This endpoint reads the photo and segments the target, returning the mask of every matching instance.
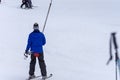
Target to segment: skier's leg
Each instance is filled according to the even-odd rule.
[[[25,8],[28,8],[29,7],[28,2],[28,0],[24,0],[25,2],[24,1]]]
[[[47,76],[46,65],[44,60],[44,56],[43,53],[39,55],[41,56],[38,57],[39,64],[41,71],[42,76]]]
[[[34,54],[31,54],[31,59],[30,66],[29,75],[34,75],[35,68],[36,60],[36,56],[35,58]]]
[[[20,7],[23,8],[23,5],[25,5],[25,3],[22,3]]]
[[[32,8],[32,4],[31,0],[28,0],[29,8]]]

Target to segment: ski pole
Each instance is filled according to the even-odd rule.
[[[116,72],[116,80],[117,80],[117,66],[118,64],[117,63],[119,58],[118,55],[118,51],[117,50],[118,48],[116,40],[116,33],[114,32],[113,34],[112,32],[114,46],[116,52],[115,53],[115,64],[116,68],[115,66]]]
[[[118,47],[116,39],[116,32],[112,32],[114,33],[111,33],[110,42],[110,57],[107,63],[108,65],[109,63],[112,59],[112,42],[115,50],[115,76],[116,80],[118,80],[118,75],[117,77],[118,73],[117,74],[118,70],[117,71],[118,67],[117,69],[119,58],[118,53],[118,49],[117,51]]]
[[[109,47],[110,45],[109,50],[110,56],[108,61],[107,61],[106,65],[110,64],[108,63],[113,59],[112,52],[112,38],[113,40],[112,36],[110,36]]]
[[[44,31],[47,21],[49,14],[51,8],[52,2],[52,0],[51,1],[49,5],[48,11],[46,17],[43,28],[42,32],[44,32]]]

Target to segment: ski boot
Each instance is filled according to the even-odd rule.
[[[30,75],[29,78],[29,80],[35,78],[37,76],[33,75]]]

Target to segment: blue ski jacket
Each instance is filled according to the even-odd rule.
[[[38,30],[35,30],[29,34],[28,41],[26,49],[27,52],[30,48],[30,51],[33,53],[43,53],[43,45],[47,44],[46,43],[46,40],[44,34]]]

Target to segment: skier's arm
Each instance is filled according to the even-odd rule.
[[[31,46],[31,42],[32,44],[31,40],[31,36],[29,35],[27,46],[25,52],[27,53]]]

